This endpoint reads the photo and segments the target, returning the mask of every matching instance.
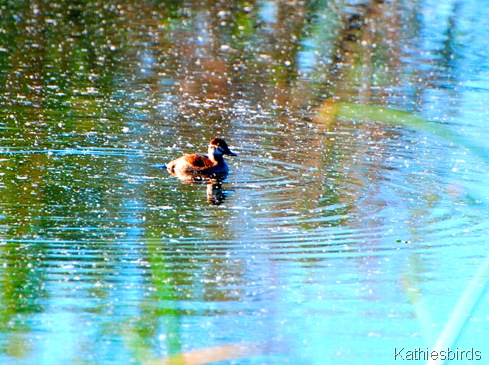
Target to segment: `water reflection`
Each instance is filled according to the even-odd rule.
[[[209,203],[216,205],[220,205],[224,203],[227,195],[229,191],[223,190],[222,184],[223,185],[222,181],[217,181],[215,182],[207,183],[206,185],[207,187],[206,192]]]
[[[205,192],[207,200],[210,204],[218,206],[224,203],[228,195],[233,190],[227,190],[222,187],[226,184],[225,179],[227,177],[227,173],[225,177],[219,178],[204,178],[200,181],[195,179],[190,180],[186,179],[182,181],[183,184],[187,184],[192,185],[197,187],[201,187],[205,186]]]
[[[485,142],[487,111],[487,42],[486,5],[456,2],[287,2],[114,2],[86,1],[0,4],[0,362],[5,364],[100,363],[142,363],[160,358],[176,359],[197,349],[232,349],[244,343],[259,344],[264,350],[240,360],[239,364],[391,363],[393,347],[431,347],[461,294],[487,252],[487,156]],[[226,178],[185,185],[154,166],[204,145],[216,135],[223,135],[241,148]],[[455,346],[483,348],[486,329],[487,297],[476,305]]]

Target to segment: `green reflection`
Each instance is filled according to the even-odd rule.
[[[158,249],[157,244],[147,244],[146,247],[148,255],[151,271],[148,283],[150,291],[148,296],[140,303],[140,315],[136,318],[132,319],[129,325],[125,329],[124,334],[129,348],[136,358],[142,362],[152,360],[155,356],[152,351],[151,346],[152,340],[159,332],[163,332],[166,350],[169,355],[173,355],[182,352],[181,318],[182,316],[178,303],[179,293],[181,286],[185,280],[186,273],[182,273],[185,278],[180,278],[170,271],[171,264],[170,257],[166,257],[165,252]]]
[[[91,322],[93,327],[69,356],[84,363],[103,362],[108,355],[98,348],[107,339],[109,351],[144,362],[162,352],[177,356],[193,344],[184,325],[201,334],[199,317],[215,318],[235,311],[239,303],[253,308],[245,336],[254,336],[252,327],[270,302],[266,283],[254,290],[256,301],[245,302],[251,272],[269,273],[269,262],[274,262],[285,292],[300,282],[298,293],[309,285],[301,268],[318,268],[333,257],[342,260],[352,246],[362,262],[362,245],[367,241],[371,250],[381,249],[382,239],[369,232],[387,228],[377,214],[392,201],[380,195],[388,180],[389,141],[403,137],[402,131],[394,131],[391,125],[407,125],[417,131],[427,131],[459,144],[461,140],[408,111],[423,105],[424,80],[435,76],[415,66],[419,63],[403,61],[420,29],[421,3],[369,1],[354,6],[341,0],[296,2],[207,0],[199,2],[165,1],[4,1],[0,6],[0,260],[2,354],[15,359],[28,358],[39,324],[39,314],[69,313],[76,324]],[[243,149],[243,158],[234,161],[230,198],[218,207],[208,205],[205,186],[179,184],[151,166],[196,149],[216,135],[232,136],[236,145]],[[458,7],[453,6],[440,61],[434,61],[429,67],[455,67],[451,54],[459,50],[456,34]],[[406,224],[418,228],[441,198],[438,194],[415,191],[418,205],[403,206],[414,219]],[[350,235],[341,241],[342,229],[354,231],[361,226],[366,238]],[[302,320],[317,309],[306,312],[294,305]],[[394,282],[398,278],[393,270],[385,275]],[[371,119],[381,124],[349,123]],[[223,340],[211,333],[208,342]],[[126,344],[117,348],[121,334]],[[328,248],[340,240],[341,248]],[[460,143],[483,155],[480,149]],[[359,277],[369,271],[361,266]]]
[[[44,302],[48,297],[48,293],[45,288],[45,269],[42,263],[43,243],[29,244],[18,242],[10,242],[1,244],[0,249],[3,267],[0,271],[0,327],[2,332],[10,334],[6,342],[2,342],[1,351],[6,353],[10,356],[21,359],[29,354],[32,346],[29,334],[32,329],[28,318],[44,310]]]

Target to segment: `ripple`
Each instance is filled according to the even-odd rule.
[[[61,149],[26,149],[22,147],[0,147],[0,154],[11,155],[25,155],[27,156],[35,154],[45,154],[49,156],[55,155],[58,156],[83,156],[87,155],[100,156],[108,156],[131,157],[143,157],[144,155],[143,151],[138,149],[120,148],[94,147],[73,148]]]

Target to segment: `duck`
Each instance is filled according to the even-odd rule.
[[[164,165],[170,174],[178,177],[184,180],[191,180],[216,177],[224,177],[229,173],[229,168],[223,157],[224,155],[237,156],[237,154],[231,151],[224,139],[220,138],[213,138],[210,142],[208,148],[208,154],[192,154],[182,156]]]

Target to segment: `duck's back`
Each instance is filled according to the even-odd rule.
[[[172,161],[167,164],[167,169],[171,172],[190,172],[194,171],[197,172],[206,170],[211,168],[215,166],[215,162],[205,155],[201,154],[194,154],[192,155],[186,155]]]

